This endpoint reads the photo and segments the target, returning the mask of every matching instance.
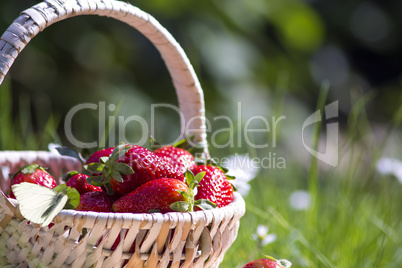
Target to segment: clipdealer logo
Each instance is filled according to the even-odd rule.
[[[149,124],[145,119],[138,115],[132,115],[127,117],[121,116],[108,116],[108,112],[113,112],[117,107],[113,104],[106,105],[105,101],[97,104],[93,103],[82,103],[72,108],[65,117],[64,125],[66,136],[73,145],[82,148],[90,148],[103,147],[107,146],[107,141],[100,139],[105,131],[109,131],[109,146],[113,146],[116,140],[126,143],[131,143],[125,135],[127,126],[134,123],[139,125],[141,137],[134,143],[143,146],[148,140],[149,136],[155,136],[155,117],[156,109],[163,108],[171,109],[177,113],[180,119],[182,128],[188,129],[192,120],[200,120],[200,118],[193,118],[188,122],[184,122],[184,117],[178,107],[168,104],[155,104],[151,105],[151,116]],[[242,147],[244,141],[248,147],[256,149],[270,147],[275,149],[277,145],[277,127],[282,121],[286,120],[286,116],[274,117],[273,115],[272,120],[260,115],[256,115],[249,118],[243,123],[243,119],[241,103],[239,101],[237,118],[234,119],[223,115],[212,118],[212,120],[204,117],[207,132],[212,135],[210,143],[214,148],[235,147]],[[326,105],[323,110],[319,110],[310,115],[303,123],[301,131],[301,137],[304,148],[312,155],[321,161],[335,168],[338,164],[338,145],[339,125],[336,120],[338,117],[338,101]],[[88,142],[84,142],[79,140],[73,135],[72,128],[73,117],[80,111],[88,109],[98,111],[98,133],[100,142],[95,140]],[[308,138],[305,133],[313,124],[324,122],[326,126],[326,140],[325,153],[310,147],[306,142]],[[282,169],[286,168],[286,163],[285,158],[273,151],[271,151],[263,157],[258,157],[256,165],[267,168],[277,168]],[[257,133],[266,134],[269,139],[257,144],[251,137]],[[212,131],[212,123],[221,125],[217,130]],[[227,138],[222,142],[217,136],[224,134]],[[107,122],[114,127],[111,131],[106,129]],[[256,121],[259,128],[252,127]],[[178,136],[175,142],[181,140]],[[226,124],[229,127],[221,127]],[[256,158],[252,161],[256,162]]]
[[[338,150],[339,138],[339,124],[337,121],[339,115],[338,100],[325,106],[324,111],[319,110],[310,115],[304,122],[302,128],[302,140],[304,148],[312,155],[321,161],[333,167],[337,167],[339,160]],[[326,133],[325,152],[317,151],[307,145],[305,141],[305,129],[315,123],[321,122],[324,120],[326,127]],[[321,114],[324,113],[324,116]]]

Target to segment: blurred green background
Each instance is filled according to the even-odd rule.
[[[395,178],[376,172],[376,162],[383,156],[401,159],[402,61],[402,1],[238,0],[203,1],[183,0],[128,1],[154,16],[180,43],[197,73],[205,94],[207,116],[212,122],[212,132],[229,126],[223,121],[212,121],[217,116],[224,115],[234,119],[236,126],[244,127],[245,121],[253,116],[273,117],[286,116],[275,133],[256,133],[251,137],[254,144],[269,144],[268,148],[256,149],[246,143],[242,130],[235,133],[236,146],[210,146],[212,156],[221,157],[237,153],[247,153],[252,157],[264,157],[274,153],[286,160],[286,168],[263,168],[251,184],[251,192],[246,198],[248,208],[242,223],[238,239],[227,254],[222,267],[240,267],[248,261],[266,254],[291,260],[295,267],[402,267],[401,185]],[[107,111],[107,116],[120,115],[127,117],[135,114],[150,120],[150,105],[156,103],[178,104],[168,73],[156,49],[135,30],[120,22],[101,17],[87,16],[73,18],[53,25],[33,39],[17,59],[0,90],[0,150],[45,149],[50,142],[71,146],[65,134],[64,117],[77,104],[102,102],[118,106],[114,112]],[[333,168],[312,158],[301,145],[301,132],[303,121],[318,108],[339,100],[339,124],[341,132],[339,144],[339,167]],[[85,110],[73,119],[73,132],[77,139],[87,142],[106,137],[99,134],[98,111]],[[166,144],[177,138],[179,123],[176,114],[159,110],[155,138]],[[21,11],[37,3],[29,0],[20,1],[2,0],[0,4],[0,31],[4,32]],[[313,204],[306,210],[295,210],[289,203],[289,196],[298,189],[309,192]],[[272,244],[264,245],[252,239],[258,224],[267,225],[278,237]],[[141,136],[140,125],[128,124],[125,134],[128,141],[136,143]],[[225,144],[229,134],[223,132],[213,137],[217,145]],[[318,147],[320,134],[312,131],[309,145]],[[253,121],[252,128],[262,128],[264,122]],[[320,105],[318,97],[324,95],[328,87],[328,94]],[[243,113],[238,117],[239,101]],[[273,146],[274,136],[279,144]],[[114,138],[111,144],[120,142]]]
[[[314,110],[320,86],[323,81],[328,81],[331,87],[328,102],[339,100],[341,118],[343,123],[351,109],[351,91],[373,94],[367,108],[369,119],[380,123],[392,116],[400,104],[401,81],[402,59],[402,21],[400,17],[402,3],[398,1],[308,1],[234,0],[226,1],[143,1],[130,2],[151,14],[172,33],[184,49],[195,69],[205,93],[207,111],[211,117],[222,114],[231,116],[236,109],[238,101],[247,102],[243,108],[254,110],[255,114],[265,113],[277,102],[276,97],[282,87],[286,87],[286,97],[309,110]],[[156,50],[144,37],[123,23],[110,19],[92,16],[74,18],[53,25],[34,39],[18,58],[8,76],[11,84],[13,103],[51,111],[60,119],[76,104],[87,102],[97,103],[102,101],[117,104],[123,97],[121,115],[139,114],[148,119],[150,103],[166,102],[176,104],[175,94],[167,71]],[[18,15],[22,11],[39,1],[0,1],[0,30],[4,31]],[[90,140],[97,132],[97,126],[93,124],[97,115],[84,112],[73,121],[79,139]],[[35,119],[34,125],[43,125],[49,113],[45,112]],[[60,138],[65,142],[64,132],[61,125],[59,129]],[[18,115],[18,105],[14,105],[13,115]],[[3,149],[14,146],[10,144],[0,144]]]

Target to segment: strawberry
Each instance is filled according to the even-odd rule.
[[[255,260],[246,264],[243,268],[289,268],[291,265],[292,264],[288,261],[283,259],[279,260],[275,260],[275,259],[271,257],[266,257],[268,258],[263,258]]]
[[[200,165],[192,169],[192,172],[196,175],[202,172],[206,172],[203,178],[200,182],[198,186],[198,192],[196,196],[195,195],[195,200],[206,199],[214,203],[219,207],[222,207],[227,205],[233,201],[233,188],[222,169],[218,167],[205,165]]]
[[[90,164],[85,166],[86,169],[93,173],[99,173],[103,174],[90,179],[94,185],[105,185],[107,188],[109,193],[115,192],[121,195],[129,193],[143,184],[149,181],[161,178],[172,178],[184,181],[184,175],[176,168],[162,159],[154,153],[143,147],[135,145],[120,145],[115,148],[112,154],[108,157],[101,157],[100,162]]]
[[[188,169],[191,169],[196,167],[196,163],[194,162],[194,158],[192,154],[186,150],[181,148],[170,145],[168,146],[164,146],[157,149],[153,151],[155,154],[163,158],[171,164],[177,168],[183,173]]]
[[[190,170],[185,172],[186,183],[180,180],[167,178],[152,180],[140,186],[130,193],[125,195],[116,201],[113,205],[113,211],[118,212],[145,213],[152,212],[159,212],[163,213],[175,211],[184,212],[193,211],[195,206],[201,209],[211,209],[217,206],[213,203],[205,199],[195,201],[194,197],[196,193],[196,189],[199,183],[202,179],[205,173],[203,172],[195,176]]]
[[[18,172],[13,175],[12,180],[10,187],[10,196],[11,198],[15,198],[15,196],[11,188],[12,185],[19,184],[23,182],[27,182],[36,184],[47,187],[51,189],[52,189],[57,186],[57,184],[55,180],[44,168],[37,164],[30,164],[32,165],[27,165],[21,168]]]
[[[113,210],[116,212],[147,213],[156,210],[162,213],[170,212],[174,211],[170,207],[171,204],[178,201],[185,201],[185,198],[177,191],[182,191],[187,192],[188,190],[186,183],[176,179],[160,178],[162,179],[152,180],[142,185],[130,193],[117,200],[113,205]]]
[[[91,164],[89,163],[99,162],[101,157],[109,157],[112,153],[114,149],[114,147],[109,147],[111,148],[107,148],[97,151],[94,153],[87,159],[85,164]]]
[[[69,177],[66,183],[67,186],[74,188],[78,191],[80,195],[81,195],[87,192],[102,191],[102,187],[92,185],[87,182],[88,175],[75,172],[71,172],[68,176]]]
[[[113,202],[114,204],[115,199],[114,197],[109,195],[105,192],[101,191],[94,191],[92,192],[87,192],[81,195],[80,198],[80,202],[76,209],[76,210],[83,211],[108,212],[113,212],[112,208]]]
[[[144,147],[133,145],[127,152],[121,161],[129,166],[133,169],[134,173],[127,175],[123,178],[123,182],[119,182],[114,178],[111,182],[112,189],[121,194],[129,193],[130,192],[141,185],[149,181],[161,178],[168,178],[177,179],[184,182],[184,177],[182,172],[161,158]]]

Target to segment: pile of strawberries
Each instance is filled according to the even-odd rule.
[[[159,212],[163,213],[176,211],[183,212],[226,206],[233,201],[233,187],[225,174],[225,170],[206,161],[197,165],[193,155],[187,150],[173,146],[165,146],[152,151],[140,146],[123,144],[117,146],[96,151],[84,162],[84,170],[77,172],[70,172],[66,177],[66,185],[76,189],[80,195],[80,203],[76,209],[82,211],[144,213]],[[52,188],[56,187],[56,181],[43,167],[33,164],[22,168],[14,175],[11,185],[23,182],[29,182]],[[15,197],[10,187],[10,197]]]

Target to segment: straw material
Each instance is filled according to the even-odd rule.
[[[81,163],[75,159],[48,152],[34,151],[0,151],[0,250],[0,267],[168,267],[218,267],[222,260],[226,251],[236,238],[239,226],[239,221],[245,212],[245,203],[241,196],[235,193],[235,200],[226,207],[212,210],[186,213],[148,214],[83,212],[71,210],[62,210],[47,228],[29,222],[20,215],[16,200],[7,198],[2,192],[10,188],[10,181],[6,173],[14,172],[26,164],[35,163],[48,167],[60,184],[60,175],[71,170],[81,170]],[[53,23],[79,15],[97,15],[111,17],[126,23],[139,31],[152,42],[159,51],[170,73],[178,97],[180,110],[183,115],[181,130],[182,136],[194,135],[196,141],[205,146],[204,156],[208,156],[203,92],[193,69],[183,50],[170,34],[150,15],[127,3],[111,0],[48,0],[23,11],[20,15],[5,32],[0,39],[0,85],[16,58],[33,37]]]

